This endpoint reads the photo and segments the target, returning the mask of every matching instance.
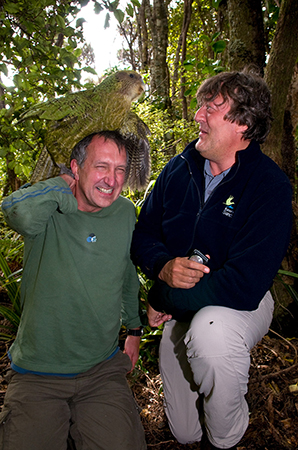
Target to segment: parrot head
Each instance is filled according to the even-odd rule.
[[[102,81],[99,86],[100,86],[101,91],[104,91],[105,87],[112,89],[117,92],[118,95],[126,97],[129,102],[136,101],[145,91],[145,84],[140,74],[132,70],[122,70],[124,71],[119,71],[109,76]]]

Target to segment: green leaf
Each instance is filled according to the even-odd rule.
[[[4,10],[10,14],[14,14],[19,13],[21,9],[18,5],[17,3],[13,3],[5,2],[4,6]]]
[[[184,92],[184,96],[193,95],[193,90],[194,89],[190,88],[188,89]]]
[[[78,20],[77,18],[76,24],[76,28],[82,27],[83,23],[87,22],[86,21],[84,18],[79,18]]]
[[[67,43],[68,41],[69,46],[73,49],[75,49],[77,47],[77,43],[76,40],[71,37],[69,37]]]
[[[77,48],[73,51],[73,55],[78,58],[82,53],[82,49],[81,48]]]
[[[17,163],[14,168],[14,173],[15,171],[16,175],[20,175],[22,173],[23,169],[22,170],[22,165],[21,165]]]
[[[14,75],[13,79],[14,83],[16,86],[16,87],[20,88],[22,84],[22,78],[19,74],[15,74],[17,75]]]
[[[117,19],[120,24],[123,22],[124,18],[125,15],[123,11],[119,9],[118,9],[114,11],[114,15],[116,19]]]
[[[224,51],[226,47],[226,42],[222,40],[218,41],[211,45],[213,46],[212,47],[213,51],[217,54],[218,53],[220,53]]]
[[[293,272],[283,270],[279,270],[278,273],[282,275],[285,275],[290,276],[296,278],[298,278],[298,274]]]
[[[200,40],[203,41],[210,42],[210,37],[204,34],[201,34],[200,36]]]
[[[64,18],[59,15],[56,16],[56,21],[60,28],[64,29],[65,27],[65,23]]]
[[[111,9],[109,10],[114,11],[118,8],[119,2],[119,0],[114,0],[114,1],[110,3]]]
[[[84,71],[92,74],[97,75],[97,73],[95,69],[89,66],[90,67],[85,67],[81,70],[85,70]]]
[[[0,71],[4,73],[5,76],[9,75],[8,74],[8,70],[6,64],[2,64],[4,63],[0,64]]]
[[[183,67],[184,67],[186,71],[190,71],[193,70],[194,66],[193,64],[185,63],[184,62]]]
[[[137,7],[140,7],[141,5],[139,1],[137,0],[131,0],[132,4]]]
[[[130,4],[128,4],[126,8],[126,13],[131,17],[133,17],[134,13],[134,10],[132,5]]]
[[[212,7],[216,9],[217,10],[220,4],[221,0],[212,0]]]
[[[105,18],[104,29],[109,28],[110,24],[110,15],[111,14],[107,13]]]
[[[190,108],[195,109],[197,108],[197,99],[195,98],[193,98],[190,103]]]
[[[216,41],[214,40],[216,39],[220,36],[221,32],[217,32],[215,33],[214,33],[211,39],[212,41]]]
[[[102,5],[97,2],[95,2],[94,6],[94,10],[95,14],[99,14],[104,8],[103,9]]]

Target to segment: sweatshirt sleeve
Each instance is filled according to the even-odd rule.
[[[141,326],[141,322],[139,312],[139,299],[138,301],[139,284],[138,275],[137,277],[136,269],[131,260],[130,259],[127,265],[123,286],[122,297],[122,323],[127,329],[132,328],[136,328]]]
[[[77,202],[68,185],[61,177],[57,177],[31,185],[26,186],[16,191],[6,198],[1,205],[4,217],[10,227],[24,236],[32,238],[44,231],[47,223],[51,215],[56,211],[65,214],[71,213],[77,211]]]

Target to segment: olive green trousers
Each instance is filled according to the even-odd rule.
[[[86,372],[71,378],[52,376],[45,376],[30,374],[20,374],[11,370],[11,377],[0,418],[0,450],[66,450],[69,435],[75,445],[76,450],[142,450],[146,449],[144,433],[137,406],[127,382],[126,375],[132,366],[128,356],[119,351],[114,357],[98,364]]]

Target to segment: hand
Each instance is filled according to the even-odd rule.
[[[167,262],[160,272],[159,274],[159,278],[167,283],[170,287],[174,288],[178,288],[189,289],[195,286],[196,283],[203,277],[205,273],[209,273],[210,269],[206,266],[195,261],[190,260],[185,257],[178,257],[168,262]]]
[[[149,305],[148,304],[147,311],[148,321],[150,326],[153,327],[157,327],[163,323],[173,318],[172,317],[170,314],[168,314],[156,311]]]
[[[128,335],[125,340],[124,349],[123,353],[127,354],[129,356],[132,363],[132,367],[130,371],[127,373],[129,373],[133,370],[135,366],[139,356],[139,352],[140,338],[139,336],[134,336]]]
[[[71,175],[65,174],[61,174],[60,177],[64,179],[69,186],[72,191],[73,195],[75,195],[76,181]]]

